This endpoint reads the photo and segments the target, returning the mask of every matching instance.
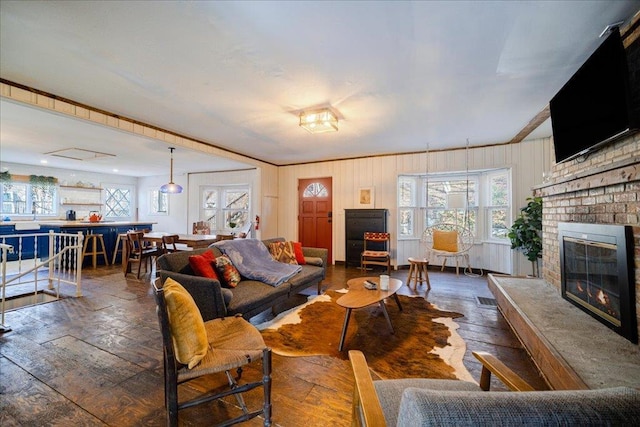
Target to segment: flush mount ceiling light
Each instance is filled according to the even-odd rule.
[[[300,113],[300,119],[299,126],[305,129],[311,133],[320,133],[338,131],[338,118],[328,107],[323,109]]]
[[[170,147],[169,149],[171,153],[170,170],[170,182],[164,185],[160,188],[160,192],[163,193],[177,194],[182,193],[183,189],[180,185],[173,183],[173,155],[174,147]]]

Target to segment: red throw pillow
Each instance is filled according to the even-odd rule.
[[[301,242],[293,242],[294,251],[296,260],[299,265],[303,265],[306,264],[306,261],[303,253],[302,246]]]
[[[230,288],[235,288],[242,278],[239,272],[233,264],[230,258],[226,255],[223,255],[215,259],[216,268],[218,272],[223,278],[223,285]]]
[[[189,263],[192,269],[196,275],[203,277],[219,280],[218,276],[213,266],[215,262],[215,257],[212,251],[210,250],[205,252],[201,255],[193,255],[189,256]]]

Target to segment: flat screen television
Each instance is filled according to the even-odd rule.
[[[550,101],[550,106],[556,163],[564,162],[587,154],[624,135],[636,130],[640,125],[639,120],[632,111],[629,82],[629,71],[627,57],[619,31],[616,29],[609,34],[606,39],[571,78]]]

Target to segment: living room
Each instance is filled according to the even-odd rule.
[[[26,162],[9,161],[0,153],[3,170],[15,175],[51,175],[61,182],[87,182],[101,188],[105,183],[129,186],[134,192],[132,220],[154,222],[154,229],[189,233],[194,222],[202,220],[202,186],[221,187],[246,186],[252,192],[248,218],[253,224],[252,236],[260,239],[281,236],[296,240],[298,234],[298,181],[311,178],[332,177],[331,253],[333,263],[339,266],[346,260],[345,210],[364,207],[388,209],[388,218],[392,235],[391,248],[394,270],[406,267],[408,258],[425,252],[420,226],[409,236],[400,236],[399,176],[414,176],[433,181],[444,175],[461,179],[491,171],[508,170],[511,191],[509,217],[511,223],[532,194],[542,195],[554,210],[545,210],[545,249],[542,261],[542,278],[559,289],[559,259],[555,221],[601,222],[633,225],[636,247],[640,241],[637,206],[640,199],[637,170],[640,142],[637,134],[615,142],[583,162],[575,161],[556,164],[549,115],[544,109],[548,99],[534,110],[529,110],[501,138],[485,143],[478,141],[471,131],[467,136],[464,122],[476,121],[469,110],[448,122],[449,128],[463,128],[452,136],[454,143],[446,147],[414,136],[414,145],[407,148],[403,145],[404,133],[388,134],[376,127],[375,119],[360,119],[359,129],[349,128],[349,122],[355,123],[357,115],[352,108],[342,110],[337,134],[346,133],[347,139],[337,140],[333,134],[308,135],[298,125],[298,107],[282,113],[301,134],[297,138],[303,147],[281,147],[271,138],[259,149],[234,144],[234,133],[225,128],[209,139],[185,131],[174,122],[161,120],[171,115],[165,111],[149,121],[140,102],[130,104],[140,107],[140,113],[128,114],[114,103],[93,104],[88,98],[72,97],[73,91],[57,90],[25,72],[16,70],[20,65],[3,63],[0,88],[3,104],[36,109],[42,114],[49,114],[85,123],[116,134],[136,136],[135,142],[130,142],[131,157],[140,163],[140,169],[159,160],[161,172],[140,176],[40,165],[35,157]],[[474,269],[514,275],[532,274],[531,263],[521,254],[512,250],[508,239],[492,239],[487,225],[483,228],[470,253],[470,264]],[[590,168],[610,183],[611,199],[595,193],[593,203],[583,194],[562,199],[568,188],[589,181]],[[369,154],[351,154],[350,138],[359,142],[358,133],[376,133],[384,133],[384,148]],[[183,194],[168,194],[168,212],[157,213],[149,209],[152,193],[171,180],[182,186]],[[290,160],[283,154],[274,162],[272,152],[309,153],[319,152],[314,160]],[[203,117],[200,112],[187,109],[193,116],[188,123],[210,120],[215,114]],[[636,310],[639,314],[640,272],[635,268]],[[223,159],[235,165],[225,170],[215,170],[215,159]],[[6,133],[4,108],[2,150],[7,149],[11,136]],[[564,204],[589,206],[585,211],[570,212]],[[374,197],[362,204],[360,194],[364,188]],[[172,176],[169,175],[169,147],[177,147],[172,154]],[[255,131],[241,126],[235,132],[244,135]],[[530,131],[517,141],[516,133],[526,129]],[[443,104],[443,110],[455,117],[455,111]],[[50,218],[62,219],[64,211],[60,210]],[[640,265],[640,254],[635,250],[635,266]],[[358,103],[362,108],[372,100],[365,98]],[[3,35],[3,48],[12,42]],[[637,13],[637,3],[629,2],[631,8]],[[637,14],[633,32],[637,40]],[[3,18],[10,15],[2,5]],[[485,97],[508,97],[502,93]],[[51,150],[40,147],[39,155]],[[227,222],[220,229],[230,232]],[[188,168],[202,162],[202,168]],[[29,213],[18,219],[32,219]],[[327,146],[337,150],[329,155]],[[588,57],[586,46],[581,59]],[[311,106],[325,101],[320,97]],[[111,139],[103,147],[109,151]],[[616,22],[607,15],[607,23]],[[625,15],[626,26],[632,20]],[[607,217],[594,216],[607,212]],[[439,116],[436,106],[433,115]]]

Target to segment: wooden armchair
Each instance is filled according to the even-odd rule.
[[[526,425],[628,425],[636,423],[640,414],[640,391],[626,387],[620,387],[591,390],[534,391],[531,386],[495,357],[485,352],[472,352],[483,365],[479,385],[465,381],[415,378],[373,381],[364,356],[360,351],[350,350],[349,355],[355,380],[352,410],[352,426],[432,426],[488,425],[495,426]],[[491,374],[496,375],[512,392],[489,392]]]
[[[164,375],[165,406],[167,413],[167,426],[174,427],[178,425],[178,411],[184,409],[234,395],[242,412],[233,418],[225,420],[217,420],[210,416],[205,420],[207,425],[227,426],[250,420],[260,415],[264,426],[271,426],[271,383],[272,361],[271,349],[266,346],[260,332],[251,324],[240,316],[217,317],[204,321],[203,317],[190,293],[178,283],[169,278],[163,282],[158,278],[153,284],[162,339]],[[203,391],[201,385],[194,385],[190,392],[184,394],[190,398],[179,399],[178,394],[181,384],[206,376],[218,375],[222,373],[226,375],[229,387],[219,387]],[[251,382],[239,383],[245,366],[258,361],[262,362],[262,378]],[[249,410],[242,394],[259,387],[263,390],[262,406],[258,409]],[[200,390],[203,392],[194,396],[193,390]]]

